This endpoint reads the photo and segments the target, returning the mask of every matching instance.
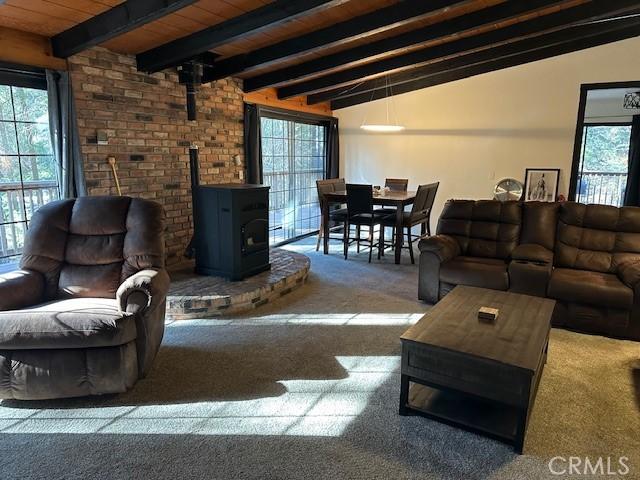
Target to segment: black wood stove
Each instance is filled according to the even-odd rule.
[[[221,276],[234,280],[239,280],[266,270],[270,268],[269,257],[268,186],[241,184],[219,184],[221,185],[197,186],[194,200],[196,204],[194,245],[196,261],[196,274]]]
[[[189,250],[196,260],[195,270],[197,274],[227,277],[232,280],[239,280],[269,269],[269,187],[263,185],[235,184],[199,185],[198,150],[193,145],[190,149],[194,227],[194,236]]]

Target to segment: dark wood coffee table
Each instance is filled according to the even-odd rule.
[[[458,286],[431,309],[424,317],[401,336],[402,350],[400,415],[418,414],[491,437],[512,444],[518,453],[522,453],[526,430],[547,355],[551,317],[555,304],[554,300],[506,292],[463,286]],[[483,306],[498,308],[501,312],[494,323],[481,322],[477,316],[478,309]]]

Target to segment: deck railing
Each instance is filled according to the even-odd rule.
[[[36,210],[45,204],[59,197],[57,181],[41,181],[13,182],[0,182],[0,264],[12,262],[22,253],[25,232],[28,221]]]
[[[627,173],[603,172],[582,172],[578,178],[577,191],[577,201],[581,203],[587,203],[602,204],[616,206],[623,206],[624,196],[627,180]]]

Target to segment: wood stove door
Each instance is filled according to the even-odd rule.
[[[268,249],[268,219],[252,219],[243,225],[241,228],[242,254],[247,255],[259,251]]]

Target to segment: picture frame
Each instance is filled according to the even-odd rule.
[[[523,202],[534,201],[553,202],[557,200],[560,174],[560,169],[544,168],[527,168],[525,172],[525,178],[523,196]]]

